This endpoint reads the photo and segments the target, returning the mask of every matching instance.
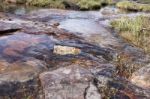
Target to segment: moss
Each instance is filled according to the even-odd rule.
[[[136,18],[132,18],[124,17],[118,20],[114,21],[111,23],[113,27],[119,31],[120,31],[120,35],[124,38],[129,42],[130,42],[136,46],[140,47],[141,48],[146,52],[148,52],[146,53],[150,52],[150,38],[149,40],[150,36],[150,17],[146,16],[148,17],[144,16],[137,16]]]
[[[122,2],[118,2],[116,5],[117,7],[123,9],[131,11],[143,11],[150,12],[150,4],[142,4],[129,1],[120,1]]]

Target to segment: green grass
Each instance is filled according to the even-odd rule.
[[[63,4],[63,0],[29,0],[31,1],[28,0],[27,3],[29,5],[41,7],[45,7],[58,8],[65,8],[65,6]]]
[[[101,7],[100,0],[88,0],[90,1],[85,0],[81,0],[81,1],[77,3],[80,7],[80,9],[84,10],[91,9],[97,9]]]
[[[118,2],[116,5],[117,7],[123,9],[131,11],[141,11],[150,12],[150,4],[145,4],[137,3],[129,1],[120,1],[122,2]]]
[[[19,4],[24,4],[32,6],[44,7],[55,8],[59,8],[63,9],[67,8],[67,7],[69,3],[69,6],[75,7],[82,10],[89,10],[98,9],[103,5],[113,4],[115,2],[112,0],[17,0],[16,3]]]
[[[104,4],[112,4],[112,0],[30,0],[32,1],[27,1],[27,4],[37,6],[45,7],[58,8],[65,8],[65,6],[64,2],[67,2],[77,6],[82,10],[87,10],[98,9]]]
[[[135,18],[124,17],[118,20],[114,21],[111,23],[112,27],[113,27],[121,33],[119,34],[129,42],[133,44],[138,47],[142,48],[146,53],[149,53],[150,51],[150,26],[149,22],[150,24],[150,17],[142,16],[138,16]]]

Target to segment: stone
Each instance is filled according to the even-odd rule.
[[[127,80],[120,77],[115,76],[116,71],[116,67],[110,64],[111,65],[107,64],[105,64],[99,67],[97,67],[91,71],[94,76],[94,85],[96,85],[96,87],[99,91],[100,95],[101,95],[102,99],[104,98],[108,98],[108,97],[112,99],[149,99],[150,97],[150,90],[146,89],[143,89],[138,87]]]
[[[99,94],[97,87],[93,84],[91,82],[88,88],[87,87],[86,96],[85,95],[86,99],[102,99],[101,94],[100,96],[100,92]]]
[[[55,45],[54,48],[54,53],[57,54],[62,55],[66,55],[70,54],[77,55],[81,53],[81,50],[77,48],[74,47],[64,46],[59,45]]]
[[[11,33],[16,32],[22,29],[21,28],[18,24],[15,24],[7,22],[0,20],[0,35],[8,34]]]
[[[38,81],[38,74],[43,71],[45,70],[45,63],[39,60],[35,59],[28,59],[30,60],[26,60],[26,62],[20,62],[10,63],[4,60],[1,60],[0,63],[0,98],[5,99],[4,97],[8,97],[7,96],[14,98],[13,99],[19,98],[20,97],[21,98],[25,97],[25,94],[30,96],[34,96],[37,97],[38,95],[37,96],[40,86],[39,88]],[[8,98],[6,98],[6,99],[10,99]]]
[[[86,69],[82,67],[74,65],[66,67],[63,67],[53,71],[43,72],[45,73],[40,74],[40,80],[44,91],[45,97],[45,99],[86,99],[84,97],[85,90],[89,85],[90,80],[92,79],[92,75],[89,70]]]
[[[115,15],[119,13],[119,9],[110,7],[105,7],[100,10],[103,15]]]
[[[150,64],[148,65],[143,67],[137,71],[132,74],[131,78],[131,82],[140,87],[145,88],[150,88]]]

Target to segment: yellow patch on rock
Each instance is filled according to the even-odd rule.
[[[55,54],[64,55],[71,54],[76,55],[81,53],[81,50],[77,48],[73,47],[65,46],[55,45],[54,48],[54,52]]]

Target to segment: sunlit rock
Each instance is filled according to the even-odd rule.
[[[73,47],[65,46],[55,45],[54,48],[54,52],[55,54],[64,55],[70,54],[77,55],[81,53],[81,50],[77,48]]]

